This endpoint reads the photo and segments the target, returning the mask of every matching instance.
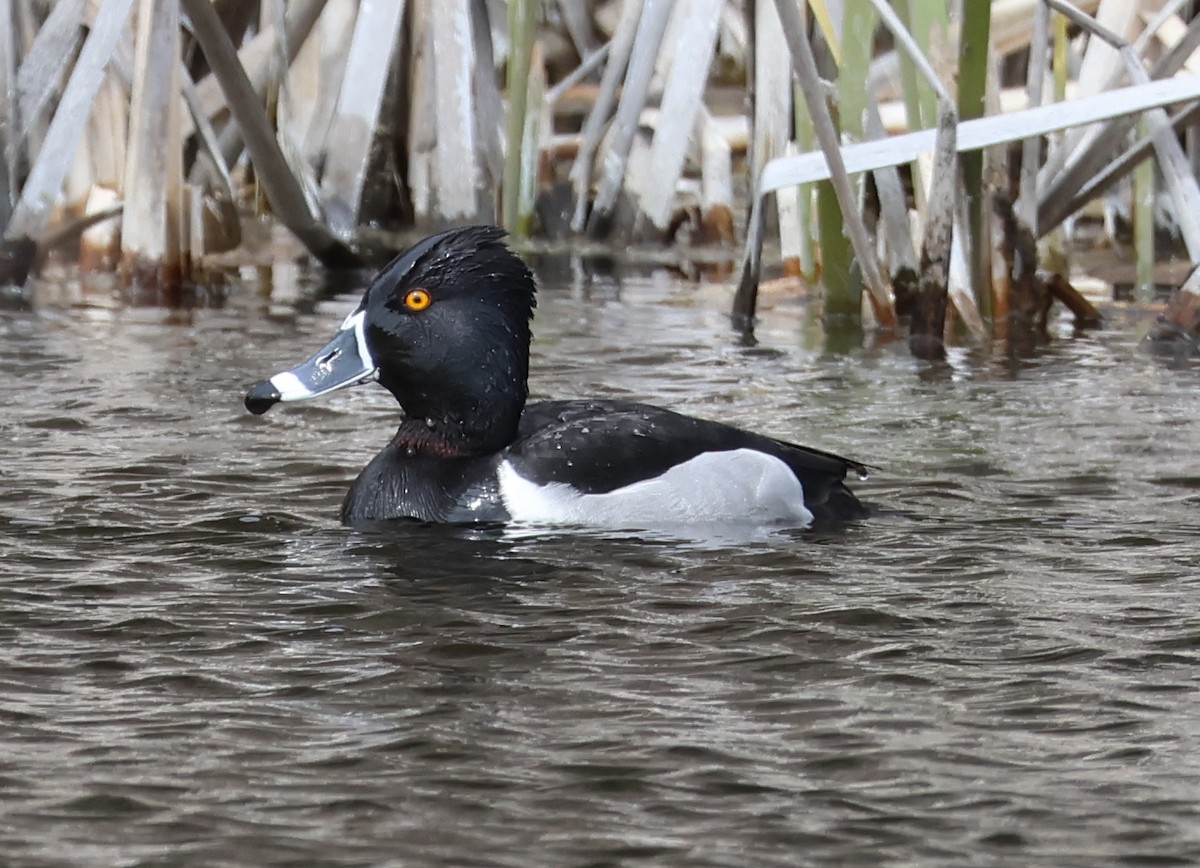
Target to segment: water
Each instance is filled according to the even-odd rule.
[[[857,490],[887,514],[835,534],[711,527],[686,534],[473,531],[401,525],[382,533],[349,533],[335,522],[345,485],[389,435],[394,412],[380,389],[357,389],[254,419],[241,409],[243,388],[317,348],[357,301],[349,295],[314,303],[304,282],[235,288],[227,307],[168,324],[163,311],[65,303],[47,288],[36,312],[0,312],[0,849],[7,865],[436,864],[458,865],[1187,864],[1200,860],[1200,618],[1198,614],[1200,370],[1166,367],[1135,353],[1133,326],[1058,340],[1042,354],[1013,366],[961,351],[944,370],[932,369],[889,345],[842,357],[820,354],[798,307],[768,312],[754,348],[729,333],[720,292],[663,278],[589,281],[550,271],[538,316],[532,391],[539,396],[618,396],[654,401],[852,455],[883,468]]]

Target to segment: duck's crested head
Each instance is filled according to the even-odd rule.
[[[391,391],[411,421],[421,421],[422,445],[446,455],[500,449],[516,436],[517,424],[526,399],[531,320],[536,301],[536,285],[528,266],[504,244],[505,231],[495,226],[473,226],[449,230],[424,239],[389,262],[369,284],[360,303],[331,342],[305,362],[252,388],[245,403],[252,412],[261,413],[278,401],[301,400],[374,379]]]
[[[396,315],[409,322],[417,315],[446,305],[475,306],[515,323],[529,324],[536,304],[536,287],[530,268],[503,243],[507,232],[489,224],[452,229],[430,236],[398,255],[381,270],[366,290],[360,309],[366,310],[369,325],[384,327]],[[413,291],[422,291],[424,295],[412,296]]]
[[[505,231],[493,226],[470,226],[433,235],[398,256],[382,270],[366,290],[360,309],[364,315],[365,337],[381,383],[392,392],[410,417],[437,418],[453,392],[478,398],[483,391],[525,399],[531,320],[536,302],[536,285],[528,266],[504,244]]]

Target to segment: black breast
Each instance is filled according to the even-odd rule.
[[[500,499],[496,475],[498,461],[495,456],[456,458],[411,456],[402,448],[390,443],[357,477],[343,501],[341,519],[346,525],[401,517],[439,523],[504,522],[509,518]]]

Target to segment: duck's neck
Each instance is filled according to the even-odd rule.
[[[510,435],[491,431],[473,431],[460,419],[430,416],[418,418],[405,414],[391,443],[409,456],[445,458],[460,457],[493,453],[510,444],[515,438],[515,426]]]
[[[527,308],[521,316],[486,317],[465,324],[453,323],[462,340],[449,340],[445,345],[429,347],[418,359],[402,355],[377,358],[380,384],[387,388],[400,404],[405,416],[392,443],[413,454],[435,457],[471,456],[496,453],[511,444],[516,438],[527,395],[530,338]]]
[[[516,438],[526,396],[525,379],[521,376],[518,389],[512,384],[491,383],[472,392],[460,391],[451,384],[444,384],[436,391],[413,390],[406,393],[401,401],[404,416],[392,443],[410,455],[432,457],[460,457],[495,453],[511,444]],[[457,396],[457,400],[448,399],[448,395]]]

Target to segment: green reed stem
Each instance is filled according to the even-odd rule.
[[[522,149],[528,106],[528,91],[531,57],[536,25],[537,0],[510,0],[508,10],[511,45],[507,71],[507,90],[509,100],[506,131],[507,145],[504,169],[502,212],[503,226],[520,235],[522,228],[518,219],[521,187]]]
[[[959,57],[957,108],[960,120],[966,121],[984,116],[988,73],[991,62],[989,49],[991,14],[990,3],[969,2],[963,4],[963,15]],[[990,275],[984,273],[982,253],[988,249],[983,216],[984,195],[983,186],[983,151],[966,151],[960,156],[965,192],[967,196],[971,256],[969,261],[971,277],[981,315],[986,318],[991,317]]]
[[[1133,229],[1136,260],[1135,271],[1135,299],[1143,303],[1153,301],[1155,290],[1154,268],[1155,260],[1155,225],[1154,212],[1156,185],[1153,160],[1145,159],[1133,171]],[[1146,126],[1142,124],[1142,135],[1147,134]]]

